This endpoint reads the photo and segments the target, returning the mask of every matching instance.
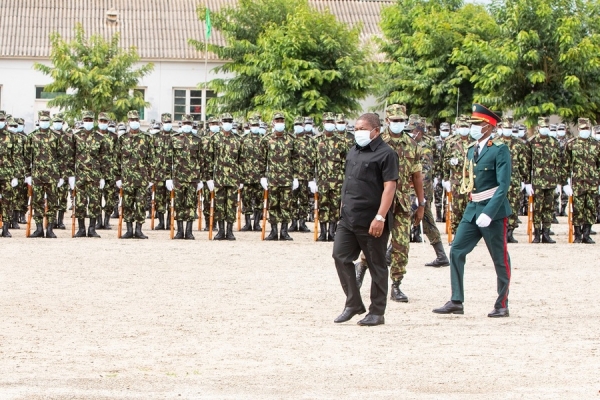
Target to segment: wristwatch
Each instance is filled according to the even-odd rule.
[[[425,207],[426,205],[426,201],[424,200],[425,201],[419,202],[418,206],[421,207]]]
[[[385,222],[385,218],[382,216],[378,214],[375,216],[375,220],[382,222]]]

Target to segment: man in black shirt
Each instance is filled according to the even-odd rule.
[[[385,259],[385,255],[392,222],[390,207],[394,197],[399,168],[398,155],[391,147],[384,143],[380,135],[380,122],[377,114],[364,114],[356,121],[355,130],[356,145],[351,148],[346,158],[345,177],[342,189],[342,199],[341,216],[334,241],[333,256],[342,288],[346,296],[345,310],[333,321],[339,323],[349,321],[354,315],[366,312],[357,284],[354,263],[362,250],[367,261],[372,279],[371,290],[371,302],[368,315],[357,324],[371,326],[383,324],[387,297],[387,281],[388,273]]]

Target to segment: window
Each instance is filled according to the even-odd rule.
[[[137,88],[133,90],[133,94],[139,96],[143,99],[145,100],[145,89],[143,88]],[[145,107],[142,107],[138,109],[140,120],[145,120]]]
[[[35,87],[36,91],[36,100],[48,100],[53,99],[60,95],[65,94],[65,92],[45,92],[44,90],[44,86],[37,86]]]
[[[174,89],[174,106],[173,108],[174,120],[178,121],[182,120],[183,115],[190,114],[195,121],[203,121],[203,111],[205,108],[206,98],[216,97],[216,94],[212,91],[206,91],[206,95],[203,99],[204,90],[196,89]]]

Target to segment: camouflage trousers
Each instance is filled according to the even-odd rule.
[[[268,201],[269,221],[272,224],[282,223],[286,224],[291,221],[292,195],[291,186],[285,186],[281,187],[269,187]]]
[[[534,219],[533,217],[534,228],[539,228],[541,224],[543,228],[549,228],[551,227],[554,208],[554,196],[555,188],[543,189],[534,188]]]
[[[392,250],[391,255],[390,276],[393,282],[401,281],[406,273],[406,267],[408,263],[408,258],[410,243],[411,216],[409,212],[397,211],[394,214],[393,226],[391,234],[391,242]],[[399,209],[398,204],[395,208]]]
[[[458,190],[452,190],[452,202],[451,206],[452,214],[452,218],[451,225],[453,234],[455,234],[469,200],[468,193],[460,194]]]
[[[342,184],[332,184],[330,185],[324,185],[319,188],[318,206],[319,212],[319,221],[325,223],[339,220],[341,203],[341,192]]]
[[[243,214],[248,215],[252,215],[254,211],[262,212],[263,200],[263,191],[262,186],[258,183],[245,183],[242,190],[242,194]]]
[[[194,221],[195,211],[197,207],[197,184],[193,183],[186,183],[180,182],[175,189],[175,219],[179,221]],[[164,212],[163,210],[158,212]],[[156,200],[156,193],[155,198]]]
[[[205,219],[207,225],[208,225],[210,216],[210,192],[208,189],[207,185],[205,184],[202,190],[202,197],[203,195],[202,202],[203,212]]]
[[[59,188],[56,189],[58,198],[58,202],[57,206],[58,211],[67,211],[68,201],[70,197],[71,193],[69,185],[65,182],[65,184]]]
[[[299,180],[299,186],[296,190],[292,192],[293,199],[292,212],[292,219],[305,220],[308,216],[311,211],[309,204],[309,199],[313,196],[308,186],[308,180]]]
[[[521,195],[520,182],[512,182],[510,186],[507,194],[507,198],[511,207],[512,214],[508,217],[508,229],[517,229],[519,225],[518,224],[518,216],[519,208],[521,204]]]
[[[165,181],[161,180],[155,184],[155,206],[156,212],[161,213],[165,213],[170,207],[170,192],[166,188]]]
[[[119,197],[119,189],[116,185],[114,180],[107,180],[105,183],[105,187],[101,190],[101,194],[104,198],[104,205],[102,209],[107,213],[112,213],[116,205],[118,205]]]
[[[90,218],[99,218],[101,211],[101,192],[96,181],[77,181],[76,184],[75,214],[76,218],[86,218],[86,208],[87,210],[87,216]]]
[[[441,242],[441,237],[439,229],[437,227],[432,211],[432,206],[430,201],[426,199],[426,203],[422,222],[423,226],[423,232],[427,237],[431,245],[434,245]],[[411,221],[414,225],[414,212],[411,218]],[[414,202],[415,198],[413,194],[410,199]]]
[[[215,200],[214,221],[224,221],[230,223],[235,223],[236,217],[238,194],[238,188],[229,186],[215,187]]]
[[[555,211],[556,215],[565,215],[568,201],[568,197],[561,188],[561,193],[559,194],[555,193],[554,195],[555,203]]]
[[[19,179],[20,185],[15,188],[16,190],[15,205],[15,209],[25,214],[28,210],[28,185],[23,183],[23,179]]]
[[[573,197],[573,226],[579,226],[587,224],[593,225],[596,221],[596,202],[597,190],[578,190]]]
[[[4,223],[10,221],[12,216],[12,211],[15,206],[15,200],[17,192],[18,186],[16,188],[12,188],[10,180],[0,180],[0,214]]]
[[[123,184],[123,218],[125,222],[130,222],[145,223],[145,207],[147,191],[147,184],[142,184],[137,186],[129,184]]]
[[[48,223],[54,223],[58,209],[58,205],[57,186],[56,182],[46,183],[39,183],[34,180],[33,193],[33,200],[32,205],[34,212],[33,217],[37,225],[43,222],[44,214],[47,217]],[[45,214],[45,205],[47,199],[48,212]]]
[[[443,207],[443,194],[444,190],[440,183],[438,185],[434,187],[434,193],[435,207],[437,211],[437,209]],[[442,208],[441,212],[443,215],[443,208]]]

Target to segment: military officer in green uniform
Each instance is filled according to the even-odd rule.
[[[452,295],[451,300],[441,307],[433,310],[434,313],[445,314],[463,314],[464,289],[463,284],[464,269],[466,257],[483,237],[494,264],[496,272],[498,297],[488,317],[509,317],[508,298],[511,270],[510,259],[507,248],[508,217],[513,213],[507,197],[511,179],[511,158],[509,148],[501,141],[489,139],[491,134],[500,119],[498,115],[479,104],[474,104],[471,120],[470,137],[475,140],[469,147],[465,162],[473,166],[473,176],[464,174],[463,183],[470,191],[469,199],[456,233],[450,253],[450,260]]]

